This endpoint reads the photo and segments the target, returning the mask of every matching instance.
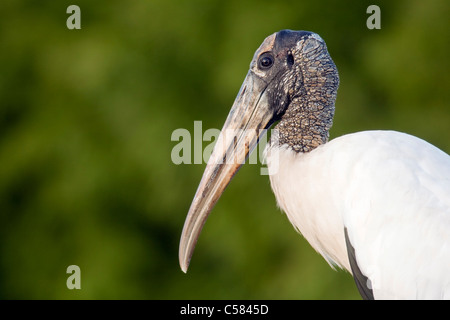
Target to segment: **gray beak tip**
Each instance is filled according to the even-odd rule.
[[[190,263],[186,263],[182,261],[180,261],[180,265],[181,269],[183,272],[184,273],[186,274],[188,270],[189,264]]]

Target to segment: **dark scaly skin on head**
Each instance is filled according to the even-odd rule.
[[[297,41],[296,45],[290,47],[287,54],[292,55],[294,62],[289,71],[283,77],[284,81],[276,82],[278,87],[274,88],[274,92],[284,92],[279,88],[284,86],[284,91],[287,91],[288,107],[279,115],[277,127],[279,135],[278,144],[286,144],[296,152],[308,152],[327,142],[334,115],[334,105],[339,84],[339,78],[337,69],[328,53],[325,43],[317,35],[305,32]],[[273,99],[272,103],[278,104],[280,100]]]

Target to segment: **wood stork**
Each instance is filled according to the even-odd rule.
[[[407,134],[391,131],[368,131],[345,135],[328,142],[329,130],[332,124],[336,94],[339,83],[338,72],[321,37],[313,32],[283,30],[267,37],[254,55],[247,74],[218,139],[188,213],[181,237],[179,254],[181,269],[186,272],[197,240],[208,215],[227,185],[258,142],[263,130],[276,122],[277,140],[273,135],[265,150],[271,185],[279,205],[294,226],[331,265],[343,268],[352,273],[362,297],[368,299],[450,299],[450,156],[427,142]],[[237,130],[238,134],[225,134],[230,130]]]

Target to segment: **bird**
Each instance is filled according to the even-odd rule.
[[[250,67],[214,147],[187,215],[180,239],[179,260],[182,271],[187,272],[197,240],[209,214],[229,183],[268,129],[273,126],[270,139],[264,151],[272,189],[279,207],[284,211],[292,225],[333,268],[342,268],[352,274],[362,299],[450,299],[450,155],[422,139],[402,132],[383,130],[362,131],[345,135],[329,140],[329,131],[333,123],[339,79],[338,70],[329,53],[325,42],[318,34],[308,31],[281,30],[267,37],[254,54]]]

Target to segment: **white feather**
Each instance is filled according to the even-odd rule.
[[[450,156],[421,139],[402,133],[390,131],[366,131],[336,138],[308,153],[297,153],[285,146],[267,146],[266,154],[271,184],[279,205],[286,214],[293,225],[328,262],[350,271],[344,232],[347,227],[350,242],[355,250],[358,265],[363,274],[369,278],[376,299],[413,299],[417,298],[450,299]]]

